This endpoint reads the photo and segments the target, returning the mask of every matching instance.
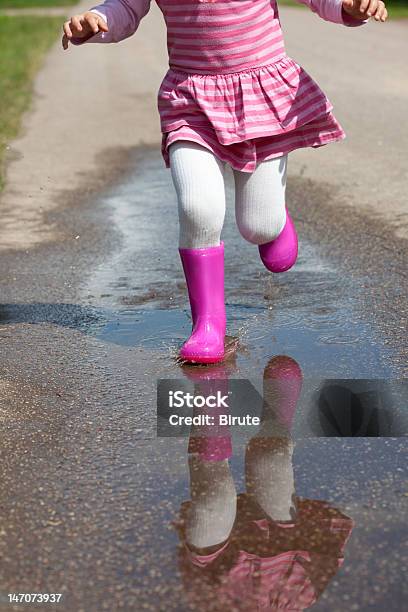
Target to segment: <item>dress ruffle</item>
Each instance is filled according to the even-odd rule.
[[[286,154],[298,148],[307,147],[317,147],[345,138],[345,133],[332,113],[333,106],[325,94],[307,72],[289,56],[285,55],[272,64],[228,74],[195,74],[169,69],[163,80],[158,93],[158,107],[160,115],[162,136],[162,153],[166,167],[170,166],[168,149],[171,143],[177,140],[188,140],[201,144],[235,169],[252,172],[259,162]]]
[[[170,168],[169,146],[173,143],[180,140],[194,142],[200,145],[208,150],[221,160],[229,164],[233,169],[250,173],[254,171],[260,162],[279,157],[297,149],[308,147],[316,148],[345,138],[345,133],[331,112],[328,114],[301,127],[290,133],[256,138],[227,145],[221,145],[212,129],[196,128],[184,125],[177,129],[163,134],[162,139],[161,151],[166,167]]]
[[[201,144],[235,169],[250,172],[254,171],[259,162],[286,154],[300,147],[316,147],[345,138],[345,133],[331,112],[334,106],[317,84],[303,68],[289,56],[285,55],[272,64],[238,72],[225,74],[195,74],[169,69],[163,80],[158,93],[158,107],[160,115],[162,136],[162,153],[166,167],[170,166],[168,149],[170,144],[178,140],[188,140]]]
[[[197,128],[211,128],[221,144],[228,145],[254,138],[288,133],[329,113],[333,106],[319,86],[297,62],[286,55],[275,63],[244,71],[226,74],[210,74],[202,75],[181,72],[170,69],[164,78],[158,93],[158,106],[161,118],[161,127],[163,133],[172,131],[186,125]]]

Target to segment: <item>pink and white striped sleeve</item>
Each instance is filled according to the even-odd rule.
[[[106,0],[101,4],[93,7],[89,10],[101,16],[107,23],[109,31],[105,33],[101,31],[86,38],[72,38],[71,43],[75,45],[80,45],[84,43],[109,43],[118,42],[127,38],[134,34],[138,27],[142,18],[149,12],[151,0]]]
[[[342,0],[295,0],[298,2],[307,5],[311,10],[319,15],[323,19],[331,22],[353,27],[365,24],[369,20],[359,20],[347,14],[343,9],[342,4]]]

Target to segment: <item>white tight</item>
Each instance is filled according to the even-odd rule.
[[[177,194],[180,229],[179,248],[200,248],[219,245],[225,214],[225,190],[224,175],[226,163],[217,158],[212,152],[197,143],[179,140],[169,146],[170,167],[173,181]],[[287,162],[287,155],[281,157],[261,162],[252,173],[232,169],[235,183],[235,212],[237,224],[241,235],[248,241],[257,245],[266,243],[276,238],[284,226],[286,217],[285,206],[285,197]]]

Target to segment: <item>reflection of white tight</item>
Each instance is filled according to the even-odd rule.
[[[179,140],[169,146],[170,165],[173,182],[177,193],[180,227],[179,247],[184,248],[200,248],[219,245],[225,214],[225,190],[224,175],[226,163],[217,158],[212,152],[197,143]],[[235,186],[235,209],[237,225],[242,236],[248,241],[254,244],[263,244],[276,238],[284,226],[286,217],[285,208],[285,197],[287,162],[287,155],[281,157],[260,162],[254,172],[250,173],[232,169]]]
[[[204,461],[193,455],[189,457],[191,500],[186,522],[186,539],[189,544],[199,548],[205,548],[225,541],[230,535],[236,515],[236,491],[227,459],[219,462]],[[246,450],[246,491],[272,520],[283,521],[291,520],[292,495],[294,494],[294,479],[292,462],[293,444],[290,438],[254,438],[249,443]]]
[[[190,478],[191,502],[186,521],[186,538],[188,543],[196,547],[202,548],[218,544],[227,539],[232,529],[236,514],[236,492],[234,482],[230,470],[228,460],[218,461],[203,461],[191,454],[189,458]]]

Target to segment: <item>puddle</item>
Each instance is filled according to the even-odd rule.
[[[345,276],[321,255],[319,245],[310,244],[300,236],[300,256],[295,268],[285,275],[269,275],[262,266],[256,248],[243,240],[236,229],[233,210],[233,186],[231,174],[227,171],[227,214],[223,237],[226,247],[226,294],[228,321],[228,334],[238,338],[243,350],[237,355],[237,366],[242,373],[256,372],[260,364],[274,354],[288,354],[299,362],[306,375],[380,378],[398,375],[391,364],[391,353],[382,337],[364,316],[363,308],[365,279]],[[82,291],[85,302],[101,309],[103,324],[90,327],[90,332],[104,342],[133,347],[164,349],[163,358],[168,359],[169,352],[176,355],[177,348],[189,333],[190,325],[185,286],[177,251],[178,230],[175,195],[169,172],[163,171],[158,154],[148,152],[137,164],[137,170],[104,197],[112,213],[111,223],[122,233],[123,242],[110,261],[98,267]]]
[[[406,566],[406,478],[407,386],[399,377],[387,341],[364,312],[366,278],[344,275],[335,261],[326,259],[319,245],[301,238],[300,258],[294,270],[282,276],[272,276],[261,267],[256,248],[241,240],[233,220],[231,176],[227,184],[228,208],[224,237],[226,248],[226,287],[229,345],[238,347],[220,367],[190,369],[176,362],[177,349],[190,330],[185,286],[178,257],[176,203],[169,172],[164,171],[159,154],[146,152],[126,181],[104,196],[113,224],[124,237],[113,256],[97,268],[82,287],[80,304],[4,304],[0,313],[3,334],[13,334],[13,323],[27,323],[31,340],[42,323],[47,333],[57,326],[64,343],[87,336],[84,354],[72,350],[80,375],[69,382],[86,386],[85,402],[78,407],[59,397],[51,411],[41,399],[32,411],[30,429],[19,431],[16,417],[4,428],[0,539],[2,555],[1,578],[4,593],[62,592],[61,611],[139,610],[187,612],[234,612],[311,609],[320,611],[401,612],[408,597],[403,571]],[[183,437],[156,437],[156,379],[190,381],[209,374],[230,387],[251,381],[259,392],[258,400],[248,399],[248,411],[261,417],[260,427],[240,434],[228,429],[211,438],[195,427]],[[278,401],[262,403],[264,379],[276,357],[284,355],[303,373],[303,383],[295,395],[283,385]],[[7,380],[0,382],[0,393],[6,389]],[[0,608],[8,597],[0,594]]]
[[[382,378],[392,374],[392,369],[386,363],[387,352],[383,346],[379,345],[370,327],[362,323],[344,326],[338,325],[335,330],[318,320],[306,325],[299,313],[274,313],[254,308],[227,307],[227,315],[230,321],[229,335],[240,340],[235,362],[236,371],[250,375],[257,375],[261,363],[273,355],[286,354],[297,360],[306,376],[322,376],[359,378],[363,377]],[[103,319],[92,327],[90,333],[103,342],[138,348],[142,347],[163,351],[163,355],[167,360],[169,353],[176,357],[177,349],[188,334],[191,329],[190,319],[185,312],[178,310],[136,310],[102,311]]]
[[[120,581],[129,601],[143,609],[211,612],[288,609],[345,610],[399,610],[403,599],[400,586],[401,570],[389,560],[403,556],[399,534],[404,520],[404,441],[395,437],[407,435],[406,411],[407,389],[400,381],[390,385],[390,379],[399,377],[384,339],[363,312],[365,278],[345,277],[332,261],[325,260],[319,247],[300,238],[300,257],[295,269],[280,277],[268,275],[260,264],[256,249],[242,240],[234,226],[231,176],[227,174],[227,214],[223,237],[226,247],[226,293],[229,336],[239,341],[236,353],[225,365],[226,379],[255,378],[261,386],[263,374],[274,355],[287,355],[300,365],[304,380],[292,422],[282,439],[269,435],[264,450],[248,435],[227,435],[212,442],[216,460],[206,462],[201,440],[196,455],[190,438],[153,438],[140,454],[131,436],[121,455],[129,470],[121,476],[119,488],[129,488],[143,509],[138,516],[139,527],[132,532],[122,549],[121,566],[135,567],[129,576],[121,574]],[[108,361],[111,347],[126,347],[131,355],[135,349],[146,355],[150,376],[188,377],[175,361],[178,347],[191,330],[185,288],[177,253],[176,203],[169,173],[162,172],[160,159],[154,154],[145,157],[129,180],[106,196],[115,226],[121,230],[124,243],[110,262],[99,267],[82,293],[90,305],[97,303],[104,316],[87,330],[106,348]],[[377,413],[374,402],[348,420],[342,406],[339,413],[311,400],[319,386],[341,384],[353,382],[363,388],[388,385],[389,394]],[[298,518],[290,524],[294,504]],[[138,563],[134,565],[132,551],[137,551]],[[154,529],[155,541],[145,534]],[[386,596],[378,584],[387,585]],[[392,394],[402,391],[393,403]]]
[[[234,449],[228,465],[224,462],[206,462],[197,455],[187,460],[187,452],[173,446],[172,451],[178,458],[179,468],[173,472],[175,460],[162,472],[159,489],[152,478],[150,491],[144,500],[147,521],[153,520],[158,546],[151,548],[140,534],[135,533],[125,549],[130,562],[130,551],[138,549],[141,565],[125,583],[136,590],[140,604],[151,610],[248,611],[256,609],[275,610],[285,607],[292,610],[371,610],[400,610],[404,588],[397,583],[402,571],[394,564],[403,560],[402,544],[396,535],[404,520],[403,501],[403,454],[394,446],[363,440],[355,442],[336,440],[329,444],[307,442],[293,447],[289,439],[270,438],[267,442]],[[365,472],[354,468],[363,463],[368,466]],[[158,451],[153,454],[146,453],[152,460]],[[377,478],[380,463],[382,476]]]

